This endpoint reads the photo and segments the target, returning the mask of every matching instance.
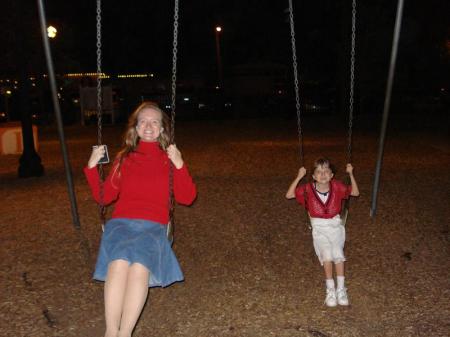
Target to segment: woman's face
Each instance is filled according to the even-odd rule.
[[[162,125],[162,117],[160,112],[151,108],[146,108],[140,112],[138,116],[136,128],[138,136],[142,141],[149,142],[155,142],[158,138],[163,130]]]

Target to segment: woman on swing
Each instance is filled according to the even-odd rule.
[[[124,144],[115,161],[101,192],[99,175],[96,166],[105,153],[104,146],[94,148],[84,172],[95,200],[105,205],[115,203],[112,217],[106,224],[101,242],[94,274],[96,280],[105,281],[104,290],[106,328],[105,337],[130,337],[145,303],[149,287],[160,286],[165,287],[175,282],[183,280],[183,275],[166,234],[169,217],[169,165],[173,163],[173,189],[176,202],[185,205],[191,205],[196,197],[196,187],[183,160],[180,152],[174,144],[169,144],[171,130],[167,116],[154,102],[143,102],[129,117],[128,126],[124,136]]]

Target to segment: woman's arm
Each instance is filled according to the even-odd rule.
[[[187,206],[192,204],[196,198],[197,194],[197,190],[192,178],[190,175],[186,165],[183,165],[180,169],[174,168],[174,196],[177,203],[182,204]]]
[[[118,162],[116,161],[110,173],[107,178],[103,184],[103,193],[102,200],[100,200],[100,177],[98,171],[96,167],[99,161],[103,156],[105,151],[103,147],[98,147],[93,149],[92,153],[87,165],[84,169],[85,176],[91,189],[92,194],[97,203],[102,203],[103,205],[107,205],[111,203],[117,199],[119,192],[118,182],[112,182],[115,177],[118,173]]]
[[[177,203],[185,205],[191,205],[194,201],[197,195],[196,187],[183,160],[180,152],[175,145],[170,145],[167,149],[167,154],[174,166],[174,196]]]

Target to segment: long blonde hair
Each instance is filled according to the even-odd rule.
[[[123,137],[123,145],[121,149],[118,153],[116,158],[119,162],[116,168],[115,172],[120,169],[123,161],[130,153],[134,151],[139,143],[139,137],[136,128],[138,121],[139,116],[142,111],[146,109],[151,109],[159,112],[161,116],[161,122],[162,130],[158,136],[157,140],[161,149],[165,151],[170,144],[171,134],[171,126],[167,114],[159,107],[157,103],[150,101],[144,101],[136,108],[130,116],[128,120],[128,125]]]

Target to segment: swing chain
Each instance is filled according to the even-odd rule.
[[[97,113],[98,135],[98,145],[102,145],[102,79],[101,75],[102,75],[101,65],[102,59],[101,50],[102,46],[101,37],[101,0],[97,0],[97,14],[96,18],[97,38],[96,46],[97,48],[96,55],[97,53],[97,72],[96,76],[97,84]]]
[[[177,55],[178,37],[179,5],[179,0],[174,0],[174,13],[173,36],[173,47],[172,64],[171,103],[171,114],[170,137],[170,144],[174,144],[175,140],[175,126],[176,104],[176,93],[177,71]],[[171,162],[169,170],[169,219],[167,235],[169,241],[173,242],[174,220],[174,202],[173,179],[173,165]]]
[[[299,90],[299,84],[297,62],[295,33],[295,30],[292,0],[289,0],[289,15],[291,35],[292,54],[293,66],[294,79],[295,91],[296,105],[297,123],[299,142],[299,148],[301,165],[303,165],[304,160],[303,153],[303,141],[301,123],[301,108]]]
[[[96,76],[97,84],[97,121],[98,137],[97,141],[99,146],[102,145],[102,72],[101,68],[102,62],[101,46],[102,48],[101,37],[101,17],[102,13],[101,8],[101,0],[97,0],[96,16],[97,40],[96,44],[97,50],[96,52],[97,56],[97,72]],[[103,184],[104,176],[103,165],[99,163],[98,167],[100,178],[100,183],[99,196],[100,200],[99,207],[99,211],[100,217],[103,223],[105,222],[105,217],[106,209],[103,202],[104,198],[104,193]]]
[[[174,143],[175,137],[174,131],[175,125],[176,96],[177,67],[177,54],[178,48],[177,50],[178,42],[178,27],[179,13],[178,15],[179,5],[178,0],[175,0],[174,9],[174,14],[173,37],[173,46],[172,69],[172,76],[171,91],[172,95],[171,96],[171,130],[170,137],[171,143]]]
[[[353,116],[354,94],[354,88],[355,70],[354,72],[355,64],[355,49],[356,27],[356,0],[352,0],[352,23],[351,46],[351,58],[350,81],[350,87],[349,110],[349,121],[348,138],[347,161],[349,163],[351,163],[352,157],[351,158],[352,146],[352,136]]]
[[[350,80],[350,86],[349,109],[349,121],[348,138],[347,159],[347,163],[351,163],[352,159],[352,137],[353,115],[354,93],[354,82],[355,74],[354,70],[355,66],[355,48],[356,26],[356,0],[352,0],[352,23],[351,46],[351,57]],[[344,201],[341,213],[342,223],[345,227],[348,217],[350,204],[350,197]],[[347,174],[347,178],[346,180],[347,184],[351,184],[350,178]]]

